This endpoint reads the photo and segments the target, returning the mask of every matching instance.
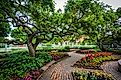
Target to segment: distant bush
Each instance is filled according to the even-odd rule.
[[[66,47],[63,47],[59,49],[58,48],[58,52],[69,52],[70,51],[70,47],[68,46],[64,46]]]
[[[121,55],[121,50],[114,50],[110,49],[106,51],[113,52],[113,54],[117,54]]]
[[[52,46],[51,45],[47,45],[49,46],[40,47],[35,51],[41,51],[48,52],[52,51]]]
[[[39,51],[44,52],[49,52],[53,50],[50,48],[43,48],[45,49],[39,49],[35,51],[37,52]]]
[[[70,46],[65,46],[64,48],[66,49],[70,49]]]
[[[52,48],[47,48],[49,47],[42,49],[43,51],[48,52],[52,51]]]
[[[74,46],[70,48],[75,49],[79,49],[84,50],[93,49],[97,49],[97,46],[92,46],[88,45],[90,46],[87,46],[83,45],[85,46],[82,45],[80,46]]]
[[[93,49],[97,48],[94,46],[87,46],[89,47],[85,46],[81,47],[83,46],[79,47],[79,49],[84,50]]]
[[[4,43],[0,43],[0,48],[5,48],[5,44]]]

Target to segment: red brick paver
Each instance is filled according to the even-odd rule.
[[[58,62],[58,63],[53,65],[46,70],[38,80],[73,80],[73,78],[71,74],[71,72],[73,69],[71,66],[77,61],[80,59],[82,59],[80,58],[84,56],[84,55],[73,53],[75,52],[70,52],[68,53],[71,57],[68,58],[61,61],[62,62]]]

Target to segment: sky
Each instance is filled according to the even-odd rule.
[[[116,8],[121,7],[121,0],[100,0],[107,4],[111,5],[113,7],[111,8],[118,9]]]
[[[111,6],[112,6],[113,9],[118,9],[116,8],[121,7],[121,0],[99,0],[101,1]],[[60,8],[63,12],[64,11],[64,7],[63,7],[67,1],[68,0],[55,0],[56,6],[55,4],[55,8],[56,10]]]

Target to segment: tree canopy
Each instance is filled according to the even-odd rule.
[[[119,8],[116,13],[111,7],[111,6],[105,4],[101,2],[93,0],[68,0],[68,2],[65,8],[65,11],[68,15],[69,13],[68,20],[72,19],[71,25],[77,26],[75,27],[79,29],[76,31],[80,31],[81,30],[80,34],[84,34],[89,36],[90,40],[94,41],[102,50],[104,50],[102,45],[110,41],[111,42],[113,41],[108,40],[109,36],[111,37],[112,35],[116,35],[118,34],[113,32],[118,32],[115,30],[119,30],[120,31],[119,27],[117,27],[114,25],[115,21],[117,21],[119,17],[120,9],[121,8]]]
[[[28,45],[28,49],[32,56],[35,56],[35,50],[39,43],[43,42],[56,41],[60,41],[56,39],[59,38],[57,39],[69,40],[73,40],[77,38],[81,35],[88,35],[90,39],[96,43],[98,45],[100,45],[104,42],[105,38],[109,37],[112,33],[117,34],[117,31],[119,27],[118,28],[115,24],[116,20],[118,20],[120,14],[120,8],[119,8],[116,13],[109,5],[105,5],[104,3],[94,0],[68,0],[67,4],[66,4],[64,13],[60,12],[62,11],[60,10],[55,11],[54,6],[54,1],[52,0],[6,0],[1,0],[0,3],[0,13],[1,13],[3,17],[0,17],[0,22],[4,23],[4,25],[10,23],[11,23],[13,27],[15,27],[17,28],[12,31],[11,36],[13,37],[17,40],[27,44]],[[100,46],[100,47],[101,48],[103,46]],[[120,31],[120,30],[118,31],[119,33]]]
[[[56,11],[54,11],[54,4],[52,0],[27,0],[23,1],[19,0],[1,0],[1,5],[0,7],[1,11],[4,15],[5,19],[1,19],[2,22],[6,22],[11,23],[13,27],[16,27],[16,29],[12,31],[12,35],[10,35],[14,37],[18,40],[22,41],[28,45],[29,52],[33,55],[31,56],[35,56],[35,52],[36,48],[40,42],[47,42],[51,40],[55,37],[60,37],[62,38],[67,35],[73,34],[73,32],[69,30],[69,27],[66,27],[65,19],[63,14],[60,10]]]
[[[9,23],[3,23],[5,22],[1,20],[5,19],[5,17],[3,13],[2,12],[1,10],[0,12],[0,37],[7,37],[11,29],[10,30],[10,26]]]

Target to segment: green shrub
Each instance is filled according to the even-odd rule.
[[[65,46],[64,48],[66,49],[70,49],[70,46]]]
[[[70,51],[70,47],[69,46],[65,46],[65,47],[58,49],[58,52],[69,52]]]
[[[52,49],[50,48],[44,48],[43,51],[48,52],[52,51]]]
[[[41,52],[39,51],[44,52],[42,51],[46,52],[49,52],[53,50],[50,48],[42,48],[44,49],[39,49],[35,51],[39,52],[37,51]]]
[[[26,74],[25,73],[31,70],[40,68],[46,63],[51,61],[52,59],[52,57],[46,53],[42,53],[38,52],[39,53],[35,56],[37,57],[32,57],[28,55],[30,54],[26,51],[19,51],[15,52],[12,52],[15,54],[8,55],[6,56],[7,60],[8,58],[9,60],[3,62],[3,63],[0,67],[0,80],[10,80],[10,78],[12,75],[16,75],[20,77],[22,77]]]
[[[43,46],[45,47],[41,47],[36,50],[38,51],[43,51],[48,52],[52,51],[52,46]]]
[[[70,48],[68,47],[64,47],[59,49],[58,48],[58,52],[69,52],[70,50]]]
[[[112,54],[119,54],[120,55],[121,54],[121,50],[114,50],[110,49],[107,51],[112,52],[114,53]]]
[[[84,50],[93,49],[97,49],[97,46],[89,45],[79,45],[71,47],[73,49],[79,49]]]
[[[74,46],[72,47],[70,48],[72,49],[79,49],[79,46]]]
[[[87,46],[89,47],[85,46],[81,47],[83,46],[79,47],[79,49],[83,50],[94,49],[96,48],[92,46]]]

